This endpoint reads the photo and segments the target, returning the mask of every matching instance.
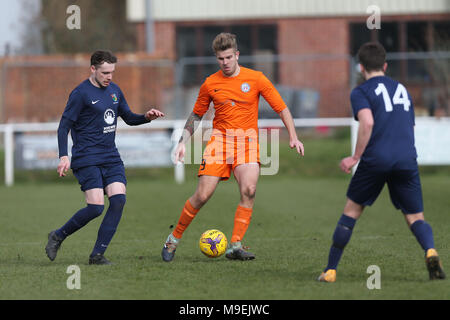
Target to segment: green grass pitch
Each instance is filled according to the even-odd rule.
[[[229,261],[224,257],[210,260],[199,251],[198,242],[201,233],[207,229],[218,228],[231,238],[234,213],[239,199],[237,185],[233,179],[220,184],[213,197],[200,212],[186,232],[178,248],[174,261],[166,263],[161,260],[161,248],[166,237],[176,223],[185,200],[192,194],[196,185],[195,166],[188,170],[186,184],[176,185],[171,176],[138,178],[138,174],[129,173],[127,202],[121,223],[106,253],[107,258],[115,264],[111,266],[88,266],[88,256],[94,244],[101,216],[63,242],[55,262],[49,262],[44,250],[48,232],[62,225],[73,213],[84,205],[83,195],[73,177],[65,178],[68,182],[20,182],[11,188],[0,186],[0,300],[31,299],[191,299],[195,300],[238,299],[299,300],[324,299],[450,299],[449,280],[429,282],[422,250],[407,226],[401,213],[392,207],[386,187],[375,205],[367,209],[356,225],[352,238],[345,251],[338,270],[337,282],[332,284],[320,283],[315,280],[326,264],[332,233],[344,206],[346,190],[350,176],[338,173],[338,159],[348,153],[347,138],[339,145],[332,139],[305,141],[306,155],[305,159],[295,159],[291,150],[283,151],[280,174],[276,176],[262,176],[259,181],[253,218],[244,243],[251,247],[257,258],[250,262]],[[446,270],[450,270],[449,196],[450,182],[447,174],[427,172],[422,177],[426,218],[433,228],[436,245]],[[381,273],[381,289],[368,289],[367,280],[370,276],[366,269],[371,265],[379,266]],[[80,269],[80,289],[68,289],[67,281],[70,276],[66,268],[76,264]],[[314,165],[323,158],[322,170]]]

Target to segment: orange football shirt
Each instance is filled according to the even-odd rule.
[[[197,115],[202,116],[207,112],[212,100],[215,110],[215,115],[213,121],[213,128],[225,134],[227,129],[242,129],[244,130],[253,129],[258,133],[258,109],[260,94],[267,101],[274,111],[278,113],[287,107],[280,95],[273,85],[262,72],[240,66],[240,73],[234,77],[228,77],[224,76],[221,70],[208,77],[201,86],[197,100],[193,110]]]

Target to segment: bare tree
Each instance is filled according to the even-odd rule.
[[[27,55],[43,54],[43,49],[41,35],[42,20],[40,16],[41,2],[34,0],[20,0],[20,13],[17,20],[12,24],[20,39],[18,46],[12,49],[12,54]]]
[[[118,52],[125,52],[134,51],[136,47],[136,39],[134,26],[126,21],[126,0],[46,0],[42,0],[42,9],[41,13],[42,21],[42,36],[45,53],[66,53],[89,52],[101,48],[109,49]],[[70,16],[67,12],[67,8],[74,4],[80,8],[81,16],[81,29],[71,29],[67,28],[66,21]]]

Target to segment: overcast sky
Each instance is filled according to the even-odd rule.
[[[21,34],[26,27],[24,21],[28,17],[33,15],[36,8],[39,8],[40,0],[0,0],[0,56],[5,55],[5,47],[8,42],[11,47],[11,53],[13,54],[16,50],[21,48]]]
[[[0,0],[0,55],[4,55],[5,51],[5,47],[8,42],[12,47],[20,46],[19,32],[18,31],[19,29],[21,9],[21,1],[11,0]]]

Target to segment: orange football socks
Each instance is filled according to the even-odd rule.
[[[198,213],[199,209],[195,209],[191,204],[189,200],[187,200],[185,204],[181,213],[181,215],[177,225],[174,231],[172,232],[173,236],[179,239],[181,238],[184,232],[196,215]]]
[[[231,242],[237,242],[242,240],[247,230],[250,223],[251,218],[253,209],[249,208],[243,207],[239,205],[237,208],[235,215],[233,233],[232,232]]]

